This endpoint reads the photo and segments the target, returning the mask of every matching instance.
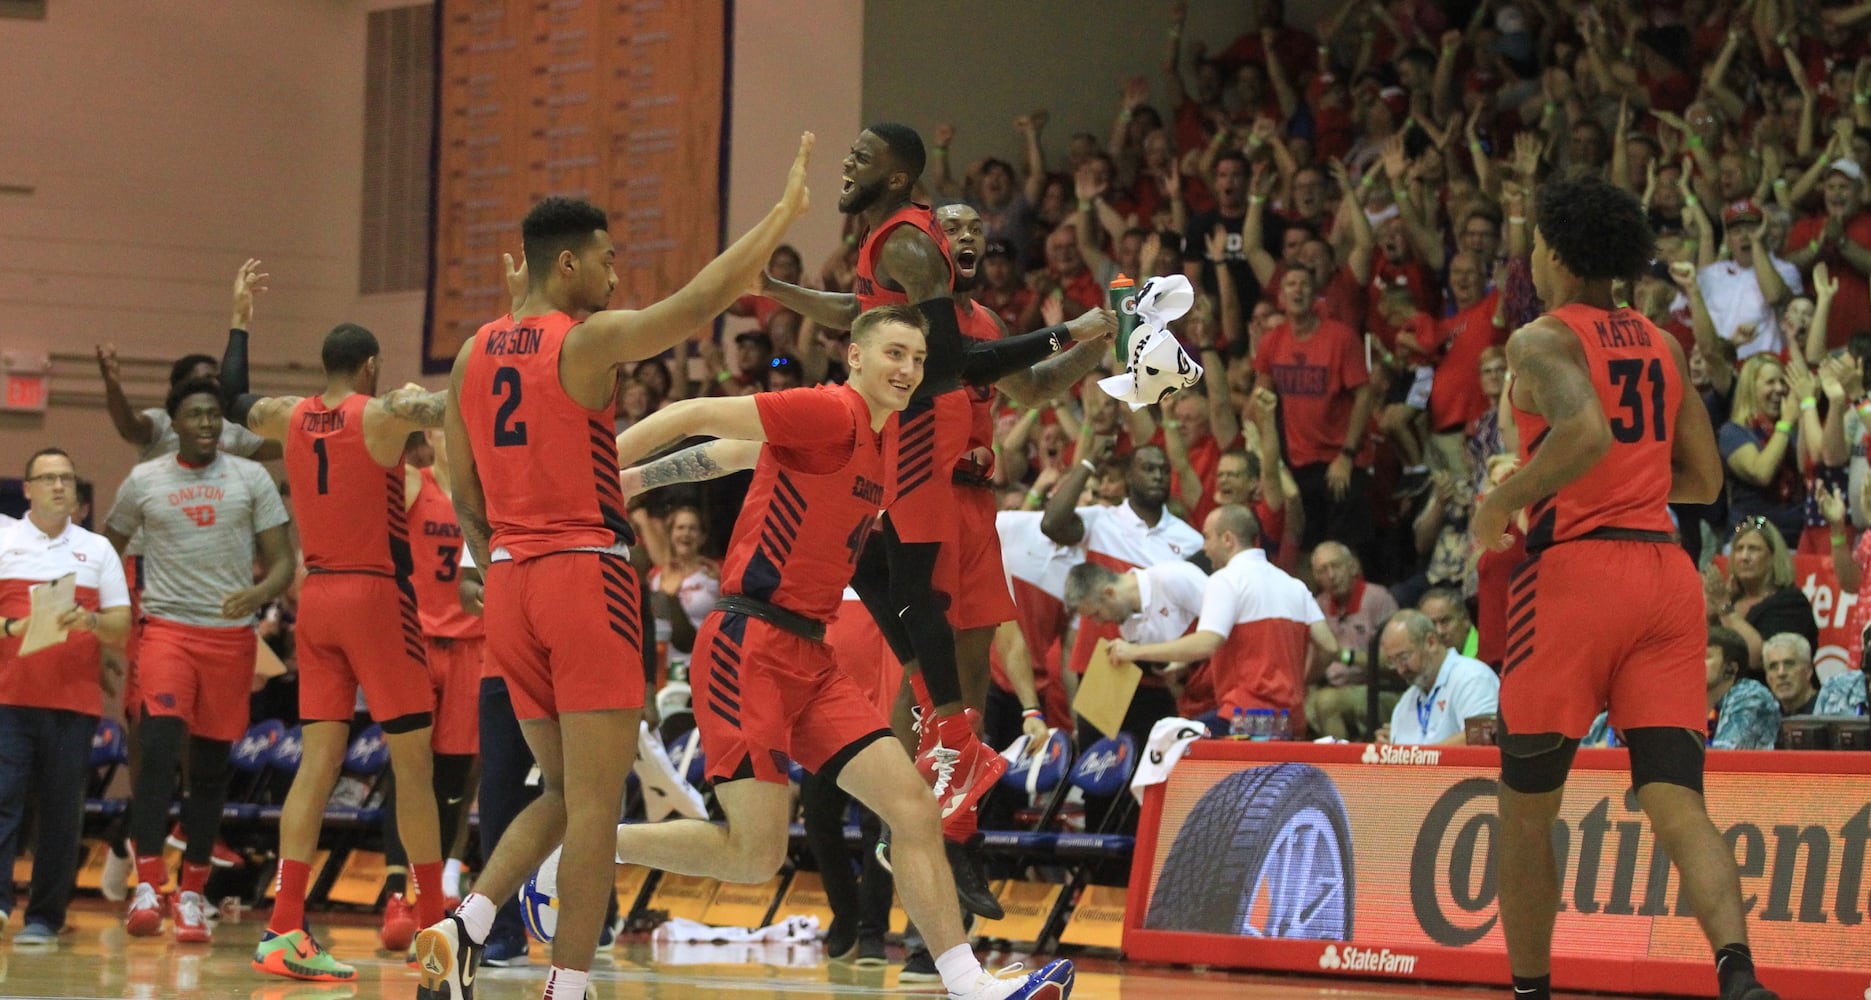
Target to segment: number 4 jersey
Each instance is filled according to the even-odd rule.
[[[612,408],[588,409],[567,394],[560,379],[560,355],[565,339],[578,322],[562,312],[519,318],[508,316],[483,326],[472,340],[460,389],[459,406],[467,431],[492,533],[493,558],[521,560],[566,550],[621,551],[634,541],[620,485]]]
[[[1614,438],[1612,447],[1586,474],[1529,508],[1528,549],[1536,551],[1604,528],[1669,533],[1675,529],[1666,508],[1673,478],[1672,460],[1676,415],[1683,398],[1683,379],[1669,348],[1672,339],[1634,309],[1607,311],[1575,303],[1547,313],[1567,325],[1580,342],[1592,382]],[[1524,463],[1537,451],[1551,428],[1542,416],[1513,408]]]

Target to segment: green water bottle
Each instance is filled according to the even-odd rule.
[[[1134,281],[1121,273],[1109,284],[1108,297],[1110,307],[1117,317],[1118,330],[1115,345],[1115,358],[1120,369],[1128,364],[1130,338],[1138,324],[1136,305],[1137,286]]]

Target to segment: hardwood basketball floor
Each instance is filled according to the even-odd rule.
[[[99,998],[142,1000],[342,1000],[349,997],[412,1000],[418,977],[398,959],[377,949],[375,925],[314,920],[315,927],[336,956],[359,967],[358,981],[343,985],[299,983],[267,976],[250,969],[251,950],[264,926],[264,915],[249,914],[240,923],[221,922],[212,945],[178,945],[169,937],[131,939],[123,932],[116,908],[85,901],[75,905],[71,929],[55,947],[14,946],[10,933],[18,928],[17,917],[0,943],[0,997]],[[616,949],[601,953],[591,978],[597,1000],[840,1000],[897,995],[943,995],[938,984],[897,985],[897,965],[874,971],[827,965],[817,947],[659,945],[628,939]],[[1477,1000],[1507,992],[1425,985],[1401,985],[1139,966],[1098,958],[1080,960],[1073,997],[1085,1000],[1231,1000],[1383,1000],[1400,997]],[[532,966],[518,969],[482,969],[476,983],[477,1000],[530,1000],[541,995],[545,971],[542,948],[535,947]],[[1026,956],[990,955],[990,968],[1020,960]]]

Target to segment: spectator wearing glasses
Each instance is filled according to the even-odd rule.
[[[1791,553],[1778,529],[1766,518],[1756,515],[1741,522],[1731,542],[1726,576],[1712,564],[1703,575],[1709,623],[1731,630],[1742,638],[1748,650],[1747,666],[1758,669],[1762,661],[1763,637],[1788,632],[1804,638],[1810,647],[1817,643],[1817,626],[1810,602],[1795,584]]]
[[[1385,664],[1410,684],[1394,707],[1389,724],[1378,729],[1375,742],[1408,745],[1467,745],[1466,719],[1498,712],[1500,681],[1492,668],[1480,661],[1460,654],[1444,644],[1433,622],[1421,612],[1406,609],[1397,613],[1384,628],[1379,648]]]
[[[1718,444],[1728,474],[1731,526],[1737,527],[1753,519],[1773,524],[1779,537],[1798,539],[1804,527],[1805,486],[1800,470],[1802,449],[1811,450],[1810,460],[1818,461],[1817,447],[1823,436],[1814,398],[1817,382],[1796,357],[1785,368],[1775,355],[1760,354],[1745,362],[1737,379],[1730,418],[1717,429]]]

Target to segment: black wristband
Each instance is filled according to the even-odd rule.
[[[1341,455],[1351,460],[1355,461],[1358,455],[1358,450],[1350,447],[1341,447]]]

